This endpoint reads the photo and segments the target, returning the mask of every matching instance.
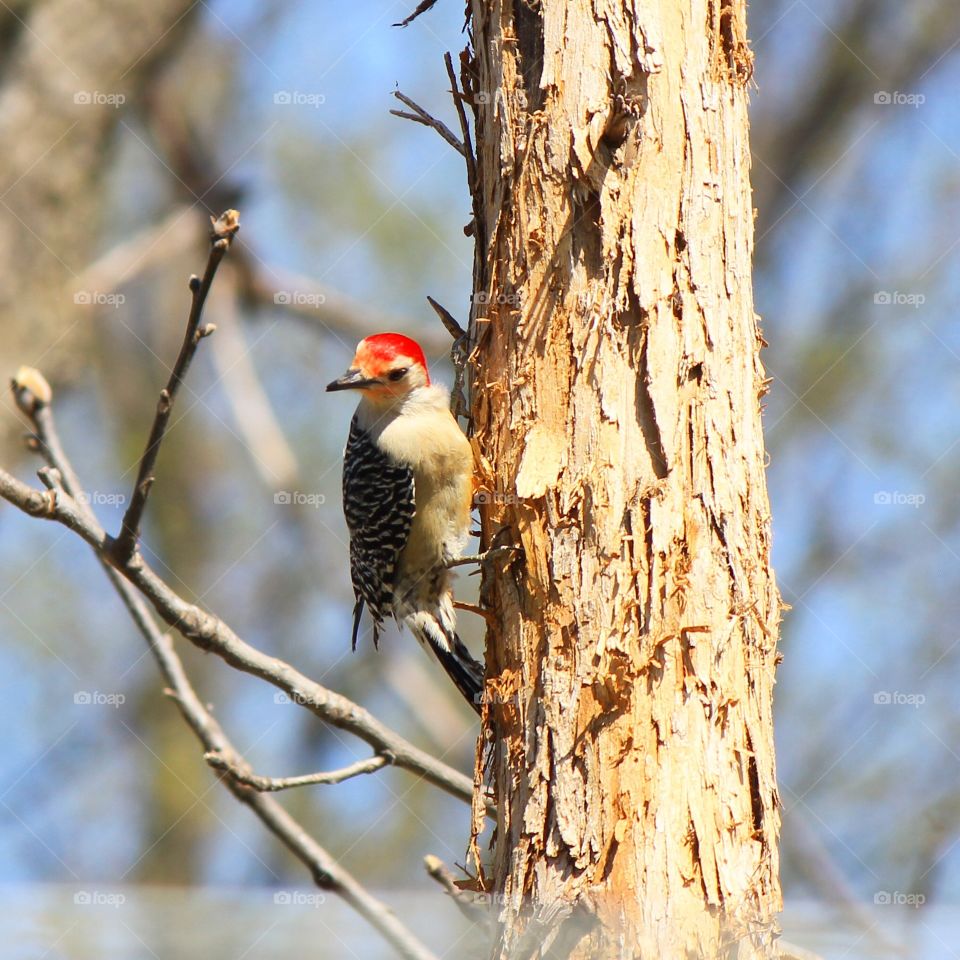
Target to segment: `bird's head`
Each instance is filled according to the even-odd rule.
[[[376,404],[391,404],[404,397],[416,388],[429,385],[430,381],[424,354],[418,343],[410,338],[398,333],[382,333],[365,338],[359,343],[353,362],[344,375],[327,385],[326,391],[360,390],[365,398]]]

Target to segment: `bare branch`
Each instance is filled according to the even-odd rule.
[[[438,0],[421,0],[412,13],[403,20],[392,25],[399,27],[405,27],[421,15],[431,9]]]
[[[186,329],[179,353],[166,386],[161,392],[149,438],[141,460],[131,499],[123,518],[121,532],[111,546],[111,551],[116,562],[122,565],[132,557],[136,549],[143,514],[154,478],[153,472],[175,399],[200,340],[213,331],[212,325],[201,329],[199,325],[204,304],[219,265],[239,227],[239,214],[234,210],[227,210],[217,220],[212,220],[211,247],[203,278],[191,277],[190,284],[192,300]]]
[[[180,598],[140,557],[136,555],[120,572],[150,601],[161,618],[199,648],[216,654],[233,667],[271,683],[326,722],[357,736],[378,751],[390,751],[396,756],[396,765],[415,773],[441,789],[469,803],[472,795],[472,782],[469,778],[418,749],[350,700],[309,679],[284,661],[268,656],[240,639],[224,621]],[[0,496],[29,515],[54,520],[70,529],[83,539],[107,562],[111,562],[110,539],[96,521],[86,516],[74,498],[62,491],[38,491],[0,468]]]
[[[313,681],[282,660],[268,656],[240,639],[224,621],[179,597],[138,554],[119,569],[123,576],[150,601],[161,618],[199,648],[216,654],[233,667],[260,678],[284,691],[290,699],[304,706],[324,721],[360,737],[378,753],[390,753],[398,765],[467,803],[472,803],[473,786],[471,779],[409,743],[359,705]],[[75,477],[68,481],[69,468],[54,430],[50,406],[33,393],[25,382],[14,381],[14,395],[20,409],[30,418],[37,433],[37,442],[48,457],[59,450],[59,459],[52,461],[64,478],[64,489],[36,490],[0,468],[0,496],[26,513],[63,524],[87,542],[104,562],[113,564],[112,541],[92,514],[69,491],[80,489]],[[488,801],[488,810],[494,814],[494,805]]]
[[[235,797],[249,807],[254,813],[307,868],[317,886],[341,896],[362,916],[407,960],[434,960],[434,955],[400,921],[389,907],[373,896],[320,845],[277,801],[226,777],[224,781]],[[160,632],[141,597],[113,570],[107,571],[144,636],[169,688],[169,692],[188,724],[206,749],[228,760],[231,765],[242,766],[247,763],[234,748],[215,719],[204,706],[189,681],[169,636]]]
[[[373,896],[347,871],[277,802],[244,785],[238,777],[228,777],[224,780],[234,796],[248,807],[308,869],[316,885],[339,895],[364,917],[406,960],[436,960],[435,956],[401,923],[391,909]],[[216,720],[202,702],[191,684],[169,636],[159,629],[144,600],[108,561],[102,553],[97,553],[101,565],[147,643],[167,686],[167,693],[175,702],[185,720],[206,750],[205,759],[215,755],[230,770],[248,769],[247,761],[237,752]],[[96,525],[96,519],[82,494],[80,482],[62,447],[49,404],[50,389],[42,375],[28,368],[20,370],[14,384],[14,394],[20,409],[27,412],[36,430],[40,450],[49,466],[42,472],[44,481],[68,496],[89,524]],[[378,761],[377,768],[392,760],[390,753],[384,753],[364,762]]]
[[[274,800],[244,786],[239,777],[227,777],[226,782],[233,795],[250,808],[259,818],[308,869],[317,885],[342,897],[376,929],[407,960],[437,960],[434,956],[398,919],[390,908],[375,898],[347,871],[285,810]],[[247,762],[235,749],[220,726],[198,697],[187,676],[170,637],[158,628],[144,600],[110,563],[102,552],[98,552],[98,559],[144,638],[168,687],[167,692],[176,703],[187,723],[208,752],[205,759],[215,756],[230,770],[248,768]],[[49,403],[51,395],[50,387],[39,371],[22,367],[13,383],[14,395],[19,408],[27,414],[37,432],[38,448],[49,465],[41,471],[41,477],[55,500],[59,491],[70,498],[80,516],[93,527],[97,521],[85,498],[78,478],[62,447]],[[363,762],[379,761],[376,768],[389,762],[390,755],[385,753]],[[36,505],[35,498],[30,497],[31,508]]]
[[[416,114],[405,111],[391,109],[388,113],[402,119],[407,119],[411,121],[425,125],[429,125],[421,117]]]
[[[454,339],[455,341],[459,341],[466,337],[467,333],[459,323],[448,310],[428,295],[427,300],[430,305],[437,314],[446,329]]]
[[[451,85],[451,92],[460,122],[464,148],[463,153],[467,165],[468,187],[471,197],[475,199],[477,187],[476,162],[471,138],[469,125],[463,103],[463,95],[459,88],[450,53],[446,52],[444,56],[444,62]]]
[[[0,495],[31,515],[59,521],[83,538],[92,548],[147,641],[181,713],[205,747],[207,763],[225,772],[226,785],[309,869],[317,885],[343,897],[408,960],[435,960],[431,954],[384,904],[374,898],[319,845],[278,803],[261,792],[311,784],[335,783],[380,769],[391,762],[414,770],[430,782],[471,803],[472,781],[409,744],[358,706],[308,679],[284,662],[265,656],[239,639],[222,620],[183,600],[150,569],[136,549],[137,538],[152,479],[152,472],[174,400],[200,339],[214,328],[199,326],[202,308],[221,258],[238,226],[233,210],[216,223],[211,253],[203,280],[192,278],[193,301],[183,343],[167,387],[163,392],[120,538],[114,540],[102,528],[83,495],[81,485],[61,445],[52,415],[50,386],[38,371],[22,367],[12,384],[15,401],[36,430],[31,445],[42,453],[48,465],[39,473],[47,491],[37,491],[0,469]],[[276,780],[255,775],[193,690],[169,636],[160,631],[142,598],[147,597],[161,617],[201,649],[214,651],[233,666],[268,680],[322,718],[361,737],[378,751],[376,756],[336,771]]]
[[[428,302],[437,314],[447,331],[455,339],[450,351],[450,358],[455,370],[455,379],[451,394],[451,400],[450,409],[455,417],[462,416],[469,418],[469,414],[464,393],[468,352],[468,335],[449,311],[428,295]]]
[[[464,145],[445,124],[435,118],[417,104],[410,98],[398,91],[394,91],[394,97],[411,109],[413,114],[404,111],[390,110],[390,114],[419,123],[432,128],[462,156],[466,157]]]
[[[233,779],[260,792],[274,792],[304,786],[323,784],[336,784],[357,776],[372,773],[393,762],[392,756],[384,753],[359,761],[338,770],[284,778],[271,778],[257,775],[251,772],[247,766],[239,764],[229,756],[217,751],[205,753],[204,758],[210,766],[227,774]]]

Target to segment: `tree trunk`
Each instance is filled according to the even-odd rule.
[[[770,527],[759,404],[765,384],[751,290],[752,219],[746,90],[751,71],[743,0],[664,3],[567,0],[472,1],[473,49],[463,62],[463,77],[476,109],[477,153],[474,198],[477,257],[473,365],[474,427],[488,494],[481,514],[484,539],[521,544],[523,557],[485,575],[484,602],[494,613],[488,635],[488,765],[499,810],[489,879],[503,921],[494,957],[770,957],[780,902],[777,842],[779,824],[771,708],[780,602],[770,565]]]
[[[176,49],[201,7],[187,0],[22,0],[0,4],[0,161],[0,327],[0,365],[7,375],[23,362],[40,364],[55,387],[76,378],[89,364],[90,334],[98,296],[106,291],[75,289],[80,272],[91,263],[102,216],[110,146],[117,124],[141,96],[154,68]],[[14,439],[3,455],[8,462],[22,453],[21,431],[0,426],[0,447]]]

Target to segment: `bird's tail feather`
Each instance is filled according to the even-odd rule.
[[[430,613],[419,611],[406,616],[404,620],[420,643],[434,655],[463,696],[477,713],[481,714],[484,685],[484,666],[474,658],[466,646],[457,635],[452,625],[445,623],[442,612],[439,618]]]

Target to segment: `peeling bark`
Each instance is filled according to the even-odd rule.
[[[478,759],[478,781],[487,768],[500,809],[487,880],[503,922],[494,957],[769,957],[780,902],[777,845],[779,823],[771,710],[780,603],[769,560],[770,528],[759,405],[765,384],[751,286],[752,236],[746,84],[751,70],[743,0],[682,0],[678,5],[616,0],[474,0],[471,5],[472,49],[462,62],[464,86],[476,110],[477,162],[474,202],[478,248],[472,365],[475,439],[486,468],[483,541],[521,544],[524,557],[485,576],[482,600],[495,613],[488,632],[488,752]]]

